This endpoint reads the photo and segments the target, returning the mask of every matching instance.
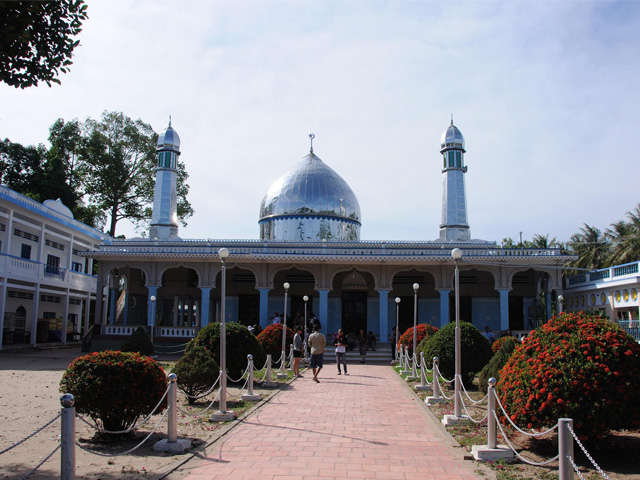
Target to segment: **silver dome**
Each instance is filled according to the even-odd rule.
[[[458,128],[454,125],[452,120],[450,125],[447,129],[442,135],[441,140],[441,149],[444,149],[448,147],[457,147],[465,149],[465,141],[463,136]]]
[[[165,131],[159,135],[157,145],[157,149],[170,149],[178,151],[180,146],[180,139],[176,131],[172,127],[170,122],[169,125]]]
[[[359,202],[347,182],[313,153],[309,154],[291,168],[272,184],[261,203],[259,224],[261,239],[270,240],[305,242],[328,240],[351,241],[358,241],[361,222],[361,216]]]

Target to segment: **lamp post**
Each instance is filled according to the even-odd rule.
[[[212,421],[227,421],[236,417],[233,411],[227,411],[226,406],[226,388],[227,384],[226,361],[226,314],[225,310],[226,298],[226,267],[225,260],[229,257],[229,252],[227,248],[220,248],[218,252],[222,265],[221,274],[221,301],[220,338],[220,391],[219,408],[218,412],[214,413],[211,418]]]
[[[563,308],[564,296],[562,295],[558,295],[557,299],[558,301],[558,312],[556,313],[560,314],[563,313]]]
[[[150,336],[151,342],[153,345],[154,339],[154,333],[156,321],[156,312],[155,303],[157,299],[153,294],[150,298],[151,303],[152,315],[152,323],[150,329]]]
[[[451,253],[451,255],[455,263],[455,312],[456,316],[455,337],[455,375],[454,379],[455,393],[454,415],[456,419],[461,419],[461,400],[460,396],[461,392],[460,384],[461,378],[461,337],[460,324],[459,281],[459,262],[462,257],[462,251],[458,248],[454,248]]]
[[[285,355],[286,349],[286,339],[287,305],[287,301],[288,289],[290,288],[290,284],[286,281],[283,285],[285,293],[284,300],[284,312],[282,322],[283,329],[282,340],[282,348],[281,367],[281,371],[277,374],[277,378],[286,378],[285,367],[286,359]]]
[[[307,328],[307,303],[309,299],[309,298],[306,294],[304,297],[303,295],[304,307],[304,343],[305,347],[306,347],[307,343],[307,333],[308,335]],[[304,348],[305,355],[304,358],[305,361],[308,361],[308,349],[309,348]]]
[[[417,293],[419,288],[419,284],[414,282],[413,286],[414,294],[414,318],[413,341],[413,354],[416,355],[417,343],[417,304],[418,306],[417,299]]]
[[[395,365],[399,363],[398,347],[399,333],[398,335],[399,325],[399,305],[401,301],[401,297],[395,297],[396,309],[396,321],[395,334],[394,355],[394,359],[391,363]]]

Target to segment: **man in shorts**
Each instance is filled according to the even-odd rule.
[[[308,341],[311,353],[310,364],[313,374],[313,380],[317,383],[319,383],[317,376],[320,372],[323,366],[323,357],[326,340],[324,335],[320,331],[320,325],[317,323],[314,327],[314,333],[311,334]]]

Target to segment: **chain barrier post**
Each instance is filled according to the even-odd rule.
[[[287,371],[293,372],[294,354],[294,348],[293,344],[290,345],[289,360],[289,366],[287,369]]]
[[[433,396],[428,397],[424,400],[427,405],[431,405],[439,403],[443,403],[445,400],[442,394],[439,383],[438,378],[439,372],[438,365],[439,357],[433,357],[433,376],[432,385]]]
[[[257,401],[261,399],[261,394],[254,394],[253,389],[253,370],[254,366],[253,361],[253,357],[250,353],[247,357],[248,359],[248,367],[249,373],[247,382],[248,384],[248,393],[241,396],[241,399],[247,401]]]
[[[569,418],[562,418],[558,420],[559,426],[558,425],[559,470],[559,480],[574,480],[574,470],[570,460],[574,457],[574,445],[573,438],[568,427],[573,428],[573,420]]]
[[[272,356],[271,354],[267,354],[267,371],[265,377],[265,382],[263,386],[268,388],[277,386],[275,385],[277,384],[271,381],[272,377]]]
[[[488,390],[488,412],[487,423],[488,421],[487,430],[487,447],[490,449],[495,449],[497,446],[497,428],[496,421],[494,415],[496,401],[495,400],[495,386],[497,382],[495,378],[491,377],[488,382],[489,383]]]
[[[418,380],[417,369],[417,356],[415,352],[413,353],[412,362],[412,369],[410,373],[411,374],[407,376],[405,380],[408,381],[414,381]]]
[[[177,375],[174,373],[170,373],[167,378],[169,383],[167,398],[168,406],[167,422],[168,420],[168,438],[159,441],[154,444],[153,450],[161,452],[183,453],[191,447],[191,439],[178,439],[177,430]]]
[[[398,366],[399,370],[403,370],[404,368],[404,362],[403,353],[401,345],[399,345],[395,348],[397,349],[398,359]]]
[[[404,354],[405,362],[403,371],[401,373],[405,375],[407,375],[411,374],[410,365],[409,347],[405,345],[405,350]]]
[[[514,457],[514,452],[507,446],[497,444],[497,425],[496,416],[494,415],[496,406],[495,386],[497,382],[496,378],[491,377],[488,382],[488,391],[487,395],[488,401],[487,426],[487,445],[473,445],[471,450],[473,456],[476,461],[489,461],[504,460],[511,461]]]
[[[63,394],[60,401],[62,407],[61,418],[61,480],[76,480],[75,442],[75,400],[73,394]]]
[[[426,379],[426,374],[425,370],[426,370],[424,362],[424,352],[420,352],[420,384],[415,386],[415,390],[420,391],[430,390],[432,388],[427,384]]]

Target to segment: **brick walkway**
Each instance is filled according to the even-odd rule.
[[[238,479],[311,480],[348,478],[367,479],[476,480],[472,462],[461,460],[462,451],[455,451],[439,428],[401,383],[388,366],[362,365],[349,365],[349,376],[336,376],[336,365],[326,365],[319,377],[320,383],[313,382],[311,372],[291,383],[289,389],[282,391],[256,414],[249,417],[208,449],[201,465],[194,468],[188,480]]]

